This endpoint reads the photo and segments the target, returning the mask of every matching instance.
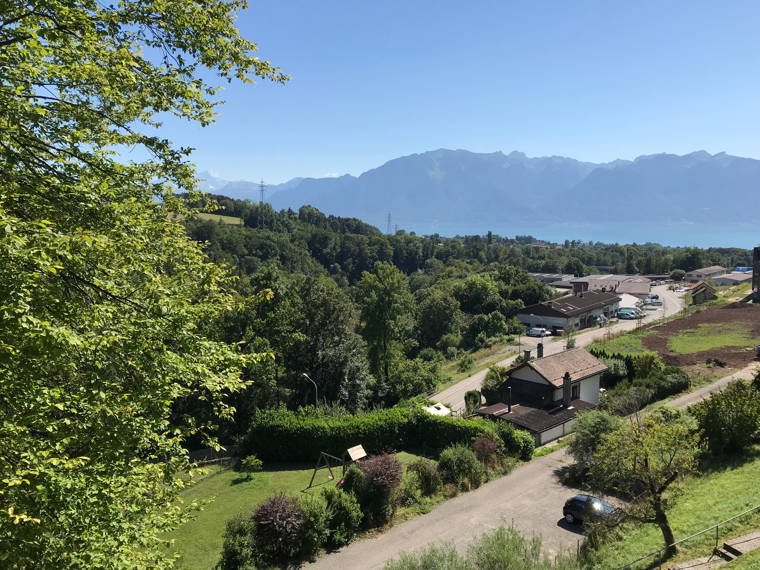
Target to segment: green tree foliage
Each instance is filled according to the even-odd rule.
[[[504,367],[495,365],[490,367],[483,381],[481,392],[488,405],[501,402],[504,396],[500,389],[503,383],[505,382],[507,369]]]
[[[469,546],[466,554],[459,554],[452,544],[434,545],[413,553],[403,553],[385,566],[385,570],[518,570],[580,570],[581,566],[577,561],[574,553],[562,552],[555,556],[544,556],[540,538],[525,538],[512,527],[502,526],[479,537]]]
[[[623,427],[624,421],[619,417],[600,410],[590,410],[577,415],[577,420],[573,427],[574,435],[568,447],[568,451],[582,470],[589,469],[594,460],[598,446],[602,443],[604,436]]]
[[[177,399],[197,397],[209,401],[216,415],[227,413],[219,397],[239,388],[239,368],[247,362],[230,347],[207,339],[202,326],[231,305],[220,269],[207,262],[177,221],[187,214],[173,192],[192,189],[194,180],[186,149],[176,149],[155,133],[159,114],[187,119],[205,126],[212,121],[217,80],[285,79],[275,68],[253,56],[257,46],[241,37],[232,22],[244,2],[213,0],[207,2],[130,0],[110,4],[83,0],[53,0],[35,3],[5,2],[0,5],[0,236],[0,353],[0,417],[3,453],[0,457],[0,540],[6,567],[159,567],[168,563],[158,537],[177,520],[180,510],[174,501],[186,464],[180,442],[203,427],[180,414],[170,426],[169,415]],[[141,162],[118,161],[112,152],[118,147],[136,147],[151,158]]]
[[[675,554],[674,537],[667,515],[667,510],[670,505],[669,492],[679,480],[694,470],[699,450],[699,439],[691,422],[675,413],[652,413],[643,419],[636,417],[619,429],[605,435],[598,447],[591,466],[591,477],[601,489],[614,489],[625,493],[635,499],[625,511],[629,516],[641,522],[656,524],[662,533],[667,555]]]
[[[436,345],[444,335],[454,333],[458,330],[461,317],[461,313],[458,302],[451,293],[441,289],[433,288],[427,292],[419,303],[419,337],[423,346],[431,347]]]
[[[389,387],[393,382],[391,371],[393,361],[401,357],[401,343],[411,331],[414,324],[414,299],[411,293],[406,276],[393,265],[386,263],[377,263],[372,273],[364,272],[357,286],[357,293],[363,326],[362,333],[368,345],[371,370],[378,380]]]
[[[723,391],[713,394],[710,398],[692,406],[688,411],[696,417],[704,441],[710,451],[715,454],[730,453],[740,453],[748,449],[757,439],[760,434],[760,400],[757,390],[744,381],[738,380],[728,385]]]
[[[219,570],[255,570],[255,562],[256,557],[254,539],[254,522],[249,514],[239,514],[226,522],[220,559],[217,565]]]

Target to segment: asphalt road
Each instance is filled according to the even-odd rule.
[[[434,400],[449,404],[456,410],[464,408],[464,396],[467,391],[474,390],[480,390],[487,371],[483,370],[430,397]],[[657,293],[663,302],[663,306],[654,311],[649,311],[643,322],[648,323],[661,318],[673,315],[683,308],[682,294],[667,290],[667,286],[652,287],[652,292]],[[544,341],[544,356],[559,353],[565,349],[565,340],[561,337],[546,337],[542,339],[522,336],[520,346],[520,351],[531,349],[535,356],[537,343]],[[575,335],[576,347],[586,346],[599,339],[604,338],[608,331],[608,327],[588,329]],[[638,320],[621,320],[611,326],[611,332],[617,332],[635,329],[638,324]],[[514,356],[496,363],[501,366],[509,366],[515,358]]]
[[[367,570],[382,568],[389,560],[398,556],[400,552],[419,549],[431,544],[443,541],[450,542],[458,549],[463,549],[476,537],[503,524],[510,524],[527,536],[540,536],[547,554],[553,554],[561,550],[576,549],[583,538],[579,528],[565,524],[561,517],[564,501],[577,493],[577,489],[560,485],[556,471],[572,463],[564,448],[553,453],[533,460],[521,466],[508,475],[490,482],[476,490],[461,495],[443,503],[427,514],[419,516],[393,527],[379,536],[354,543],[337,552],[324,556],[308,567],[316,569]],[[710,385],[672,401],[668,404],[677,408],[684,408],[704,399],[737,377],[750,378],[758,365],[753,365],[737,373],[718,380]]]

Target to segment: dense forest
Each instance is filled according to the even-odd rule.
[[[327,215],[310,206],[276,212],[270,206],[213,195],[214,213],[242,219],[240,226],[199,217],[185,222],[191,237],[202,243],[212,261],[229,264],[238,278],[235,287],[241,302],[212,326],[219,339],[228,343],[242,342],[254,352],[271,352],[275,357],[247,370],[250,387],[234,396],[239,417],[249,417],[256,409],[282,405],[293,407],[314,402],[314,388],[304,374],[316,382],[320,404],[337,405],[352,410],[393,405],[402,400],[432,391],[441,380],[440,363],[472,350],[509,340],[522,329],[514,314],[524,306],[552,298],[556,292],[530,276],[528,272],[565,272],[579,276],[599,271],[634,273],[667,273],[715,264],[748,265],[750,252],[738,249],[671,248],[655,244],[633,245],[569,242],[562,244],[539,243],[531,236],[507,238],[491,234],[459,237],[421,236],[401,231],[388,235],[360,220]],[[272,291],[266,300],[254,296],[263,291]]]

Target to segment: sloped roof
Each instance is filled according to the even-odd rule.
[[[512,412],[508,413],[506,404],[499,404],[485,408],[478,410],[478,415],[489,416],[508,421],[533,433],[541,433],[572,420],[579,412],[596,408],[593,404],[580,400],[572,400],[569,407],[558,407],[553,410],[548,410],[517,404],[512,406]]]
[[[710,266],[708,267],[696,269],[687,273],[688,274],[695,274],[699,273],[700,274],[711,273],[719,271],[726,271],[726,268],[719,266]]]
[[[591,310],[613,304],[620,301],[620,297],[611,293],[592,291],[588,291],[574,295],[570,295],[554,300],[528,306],[518,311],[518,314],[527,314],[546,316],[560,316],[569,317],[583,314]]]
[[[564,374],[569,371],[571,381],[577,381],[607,370],[607,366],[583,348],[575,348],[556,354],[530,361],[526,364],[555,387],[562,387]]]

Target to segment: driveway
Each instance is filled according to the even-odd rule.
[[[467,378],[432,396],[433,400],[449,404],[456,410],[465,408],[464,396],[467,391],[474,390],[480,390],[488,369],[478,372]],[[644,324],[675,314],[683,308],[683,295],[667,290],[667,286],[652,287],[652,292],[657,293],[663,302],[663,306],[654,311],[647,311],[647,315],[643,320]],[[575,335],[576,347],[586,346],[597,340],[604,338],[609,331],[613,333],[635,329],[638,324],[638,320],[621,320],[610,327],[588,329]],[[544,355],[546,356],[562,352],[565,348],[565,340],[561,337],[544,337]],[[519,351],[530,349],[535,354],[537,344],[543,339],[522,336]],[[497,362],[498,366],[508,366],[515,360],[515,356]]]
[[[308,567],[316,569],[379,569],[402,551],[416,550],[440,541],[451,542],[460,551],[476,537],[503,524],[511,524],[523,534],[541,537],[545,552],[552,554],[564,549],[576,549],[583,537],[578,528],[564,524],[561,518],[564,501],[579,491],[575,489],[561,485],[556,475],[557,470],[572,463],[564,448],[523,465],[504,477],[492,481],[476,490],[459,496],[443,503],[430,512],[395,526],[377,537],[358,541],[337,552],[324,556]],[[750,378],[755,369],[755,364],[736,374],[720,379],[708,386],[673,401],[668,405],[682,409],[707,397],[736,377]]]

